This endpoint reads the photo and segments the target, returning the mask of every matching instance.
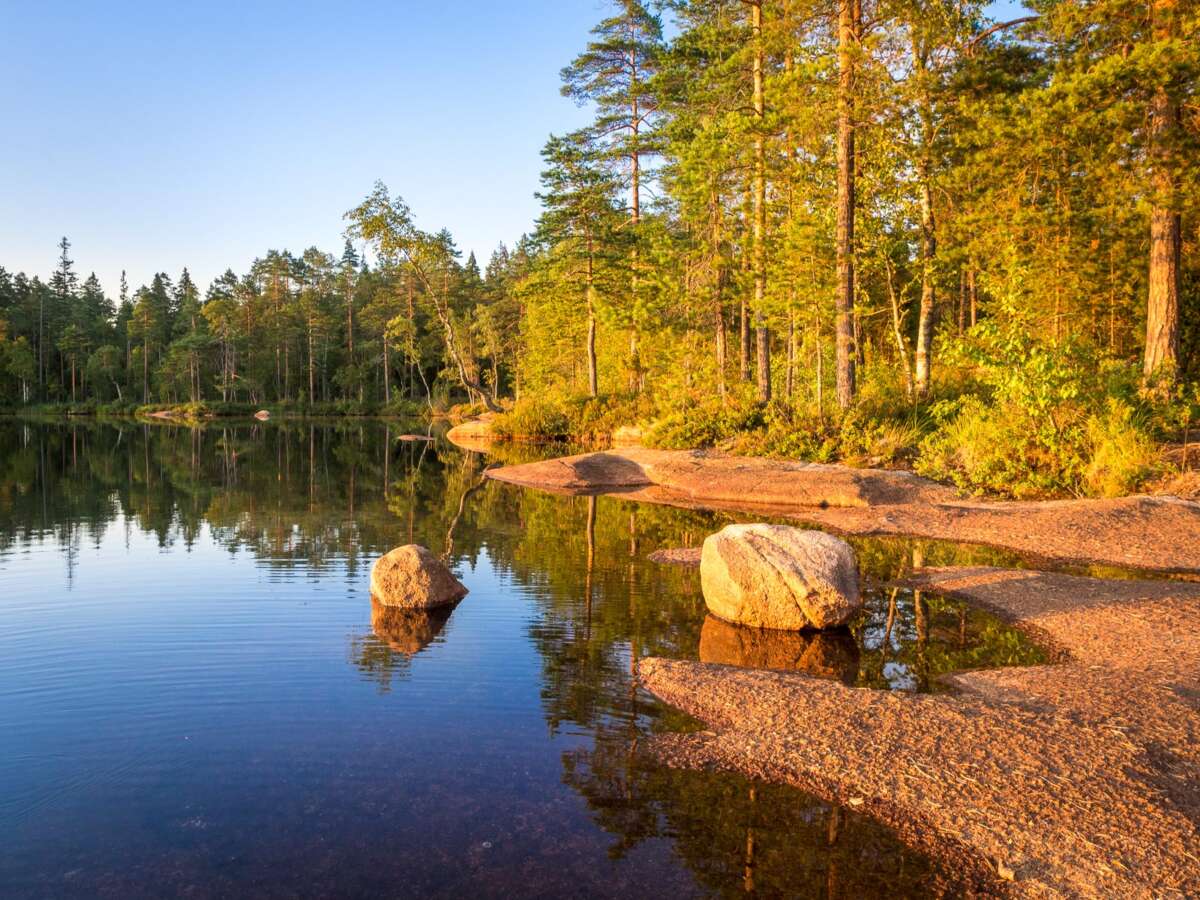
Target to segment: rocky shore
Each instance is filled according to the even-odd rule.
[[[957,499],[952,489],[906,472],[724,456],[706,451],[673,451],[627,448],[491,469],[488,478],[553,492],[573,494],[619,493],[629,499],[684,507],[751,512],[813,524],[848,535],[904,535],[988,545],[1055,562],[1096,563],[1161,572],[1200,573],[1200,503],[1169,497],[1136,496],[1107,500],[988,502]]]
[[[1200,895],[1200,640],[1195,625],[1200,615],[1200,585],[1158,581],[1114,581],[1028,571],[977,568],[923,571],[913,584],[984,605],[1054,647],[1063,661],[1054,665],[969,672],[951,676],[955,694],[911,695],[864,690],[805,675],[677,660],[645,659],[638,666],[643,686],[709,725],[707,733],[658,736],[649,751],[671,766],[735,769],[751,776],[793,784],[877,816],[919,848],[958,860],[977,892],[1040,897],[1151,897]]]

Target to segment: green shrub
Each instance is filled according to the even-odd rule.
[[[571,435],[571,424],[568,416],[560,404],[553,401],[538,399],[524,399],[519,403],[515,404],[512,410],[496,415],[492,422],[492,431],[499,438],[512,440],[550,440],[566,438]]]
[[[1084,481],[1090,493],[1107,497],[1120,496],[1135,490],[1155,475],[1160,473],[1162,467],[1161,456],[1157,444],[1146,431],[1144,421],[1140,420],[1132,406],[1117,398],[1109,398],[1105,414],[1092,416],[1088,423],[1088,437],[1091,447],[1091,455],[1084,474]]]
[[[764,424],[763,410],[758,405],[732,402],[728,404],[715,400],[701,404],[689,405],[678,408],[664,416],[650,431],[646,438],[648,445],[668,449],[710,448],[741,432],[747,432],[761,428]]]

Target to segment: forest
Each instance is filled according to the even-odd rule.
[[[178,404],[217,414],[262,408],[338,414],[443,414],[454,408],[496,412],[495,431],[518,437],[605,439],[619,426],[639,426],[648,443],[867,465],[902,465],[976,493],[1034,496],[1124,493],[1187,471],[1193,419],[1200,411],[1200,8],[1185,0],[1034,0],[1014,19],[996,19],[973,0],[618,0],[561,72],[561,91],[595,114],[587,128],[548,137],[542,152],[541,216],[511,247],[499,246],[485,265],[459,251],[450,232],[423,225],[437,210],[414,211],[381,183],[347,213],[343,249],[268,250],[242,274],[229,270],[202,289],[185,270],[111,296],[77,269],[66,236],[47,276],[0,271],[0,405],[13,410],[120,412]]]

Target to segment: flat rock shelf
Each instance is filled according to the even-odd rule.
[[[708,724],[710,732],[655,737],[650,752],[669,766],[729,769],[798,786],[869,811],[917,846],[961,861],[983,891],[1001,890],[1005,881],[1017,895],[1097,897],[1197,896],[1200,888],[1200,638],[1195,627],[1200,613],[1200,586],[1170,582],[1110,580],[988,567],[919,570],[911,586],[969,600],[995,612],[1055,648],[1062,661],[1049,665],[976,671],[948,676],[957,694],[913,695],[857,690],[832,681],[790,673],[740,669],[682,660],[644,659],[638,668],[644,688]]]
[[[950,489],[905,472],[734,457],[701,451],[670,451],[630,448],[489,469],[488,478],[559,493],[620,493],[627,499],[687,508],[752,512],[801,521],[850,535],[903,535],[972,543],[1003,548],[1054,562],[1095,563],[1153,571],[1200,573],[1200,503],[1169,497],[1136,496],[1107,500],[1074,500],[1031,502],[985,502],[957,500]]]

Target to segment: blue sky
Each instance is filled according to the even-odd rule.
[[[463,248],[485,259],[499,241],[513,242],[535,219],[540,149],[547,135],[581,125],[587,113],[559,95],[558,71],[586,43],[588,30],[607,7],[601,0],[519,0],[440,3],[370,0],[326,3],[207,0],[197,3],[0,1],[0,130],[0,266],[46,275],[54,266],[58,238],[68,235],[79,271],[95,271],[112,295],[124,267],[134,288],[160,269],[174,276],[186,265],[202,285],[229,266],[239,272],[269,248],[341,250],[342,215],[380,179],[409,202],[423,228],[449,227]]]

